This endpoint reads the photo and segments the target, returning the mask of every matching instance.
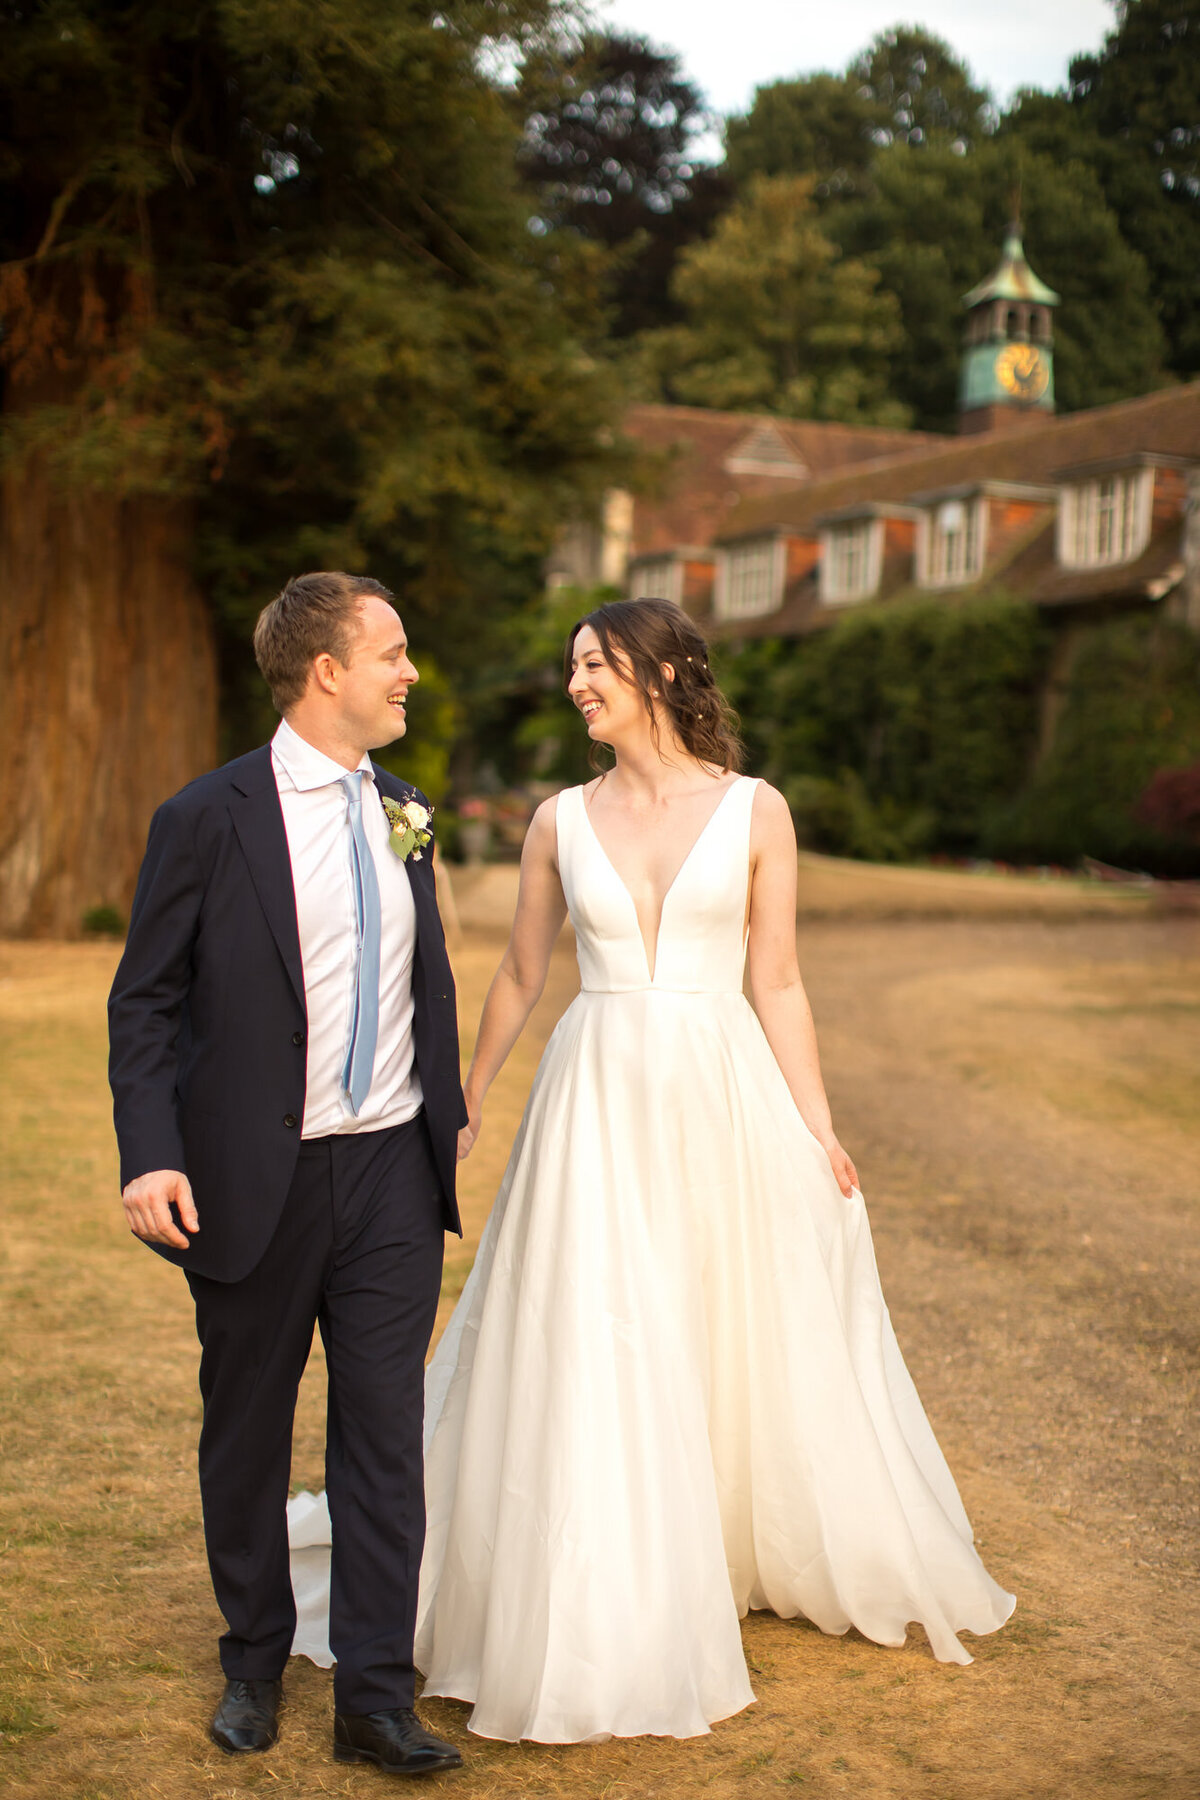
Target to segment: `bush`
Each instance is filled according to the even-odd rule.
[[[800,844],[831,854],[879,862],[913,861],[930,847],[936,823],[930,811],[906,809],[886,797],[877,804],[871,802],[860,777],[851,769],[842,769],[835,780],[803,775],[784,780],[782,791],[792,811]]]
[[[802,841],[829,852],[878,860],[903,860],[931,851],[986,855],[1020,863],[1073,863],[1085,856],[1166,876],[1200,876],[1200,772],[1187,770],[1200,759],[1200,639],[1184,626],[1144,614],[1089,628],[1076,655],[1052,748],[1037,762],[1040,706],[1053,636],[1032,606],[998,595],[961,603],[925,600],[848,615],[810,638],[758,640],[718,651],[719,674],[743,722],[751,767],[775,783],[790,801]]]
[[[85,935],[124,938],[127,928],[125,918],[117,908],[109,904],[99,904],[84,911],[81,920],[81,927]]]
[[[743,722],[752,767],[762,772],[790,798],[800,831],[817,847],[874,859],[905,859],[930,849],[975,852],[983,818],[1024,785],[1037,743],[1040,692],[1048,659],[1050,636],[1032,607],[999,596],[962,605],[931,599],[853,614],[805,640],[759,640],[719,656],[720,674]]]
[[[1186,767],[1160,770],[1151,780],[1134,809],[1134,816],[1140,822],[1166,835],[1185,838],[1200,848],[1200,761]]]
[[[1149,617],[1116,620],[1091,631],[1076,656],[1053,745],[1018,799],[986,819],[981,836],[986,852],[1019,861],[1074,861],[1084,856],[1165,876],[1200,875],[1200,846],[1139,810],[1138,802],[1158,772],[1182,767],[1200,757],[1200,639],[1180,624]]]

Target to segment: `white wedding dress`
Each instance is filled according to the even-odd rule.
[[[582,989],[550,1037],[472,1273],[426,1375],[427,1523],[416,1653],[426,1692],[472,1703],[471,1730],[492,1738],[564,1742],[647,1734],[694,1736],[753,1702],[737,1622],[752,1607],[899,1646],[916,1620],[941,1660],[970,1662],[956,1634],[997,1630],[1014,1606],[975,1555],[969,1521],[903,1362],[880,1289],[863,1198],[842,1196],[825,1154],[804,1124],[742,987],[753,781],[740,777],[725,792],[666,895],[652,972],[632,899],[596,837],[579,787],[557,799],[558,862],[577,942]],[[311,1551],[297,1547],[298,1650],[328,1663],[322,1582]],[[321,1539],[311,1496],[293,1502],[295,1536]]]

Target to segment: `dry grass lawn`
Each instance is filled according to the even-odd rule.
[[[465,1796],[752,1796],[795,1792],[815,1800],[1197,1800],[1199,1785],[1196,1374],[1200,1358],[1200,1128],[1194,1083],[1200,1056],[1200,949],[1193,925],[1137,915],[1078,921],[813,922],[802,927],[803,960],[821,1027],[835,1113],[864,1173],[886,1287],[901,1338],[996,1575],[1019,1593],[1017,1618],[963,1669],[935,1664],[921,1641],[897,1652],[758,1615],[744,1627],[758,1705],[704,1739],[559,1748],[497,1745],[468,1737],[462,1707],[431,1702],[429,1721],[462,1744],[469,1764],[438,1787]],[[120,1213],[104,1066],[103,1000],[117,953],[107,945],[0,945],[0,1329],[4,1369],[0,1406],[0,1787],[15,1800],[376,1795],[388,1778],[329,1760],[329,1676],[293,1663],[281,1743],[263,1759],[228,1760],[204,1736],[219,1680],[194,1474],[196,1346],[182,1277],[128,1240]],[[538,1017],[499,1084],[465,1180],[468,1242],[449,1247],[443,1317],[461,1287],[542,1042],[574,986],[573,957],[562,946]],[[321,1369],[315,1356],[301,1394],[295,1484],[321,1485]],[[456,952],[464,1025],[473,1026],[500,941],[471,930]]]

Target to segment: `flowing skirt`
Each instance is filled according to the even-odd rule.
[[[939,1659],[970,1662],[956,1633],[997,1630],[1014,1604],[979,1562],[966,1513],[901,1356],[881,1292],[863,1198],[842,1196],[825,1155],[802,1121],[752,1008],[741,995],[646,991],[579,995],[549,1041],[472,1274],[427,1373],[427,1529],[416,1655],[428,1692],[472,1702],[471,1729],[489,1737],[561,1742],[640,1734],[697,1735],[752,1701],[737,1619],[754,1607],[898,1646],[918,1620]]]

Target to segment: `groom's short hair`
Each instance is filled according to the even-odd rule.
[[[260,670],[268,684],[274,706],[282,714],[305,694],[313,659],[326,652],[345,666],[349,661],[358,629],[361,600],[374,595],[390,602],[394,597],[386,587],[372,578],[335,571],[311,572],[289,580],[278,596],[259,614],[254,633],[254,652]]]

